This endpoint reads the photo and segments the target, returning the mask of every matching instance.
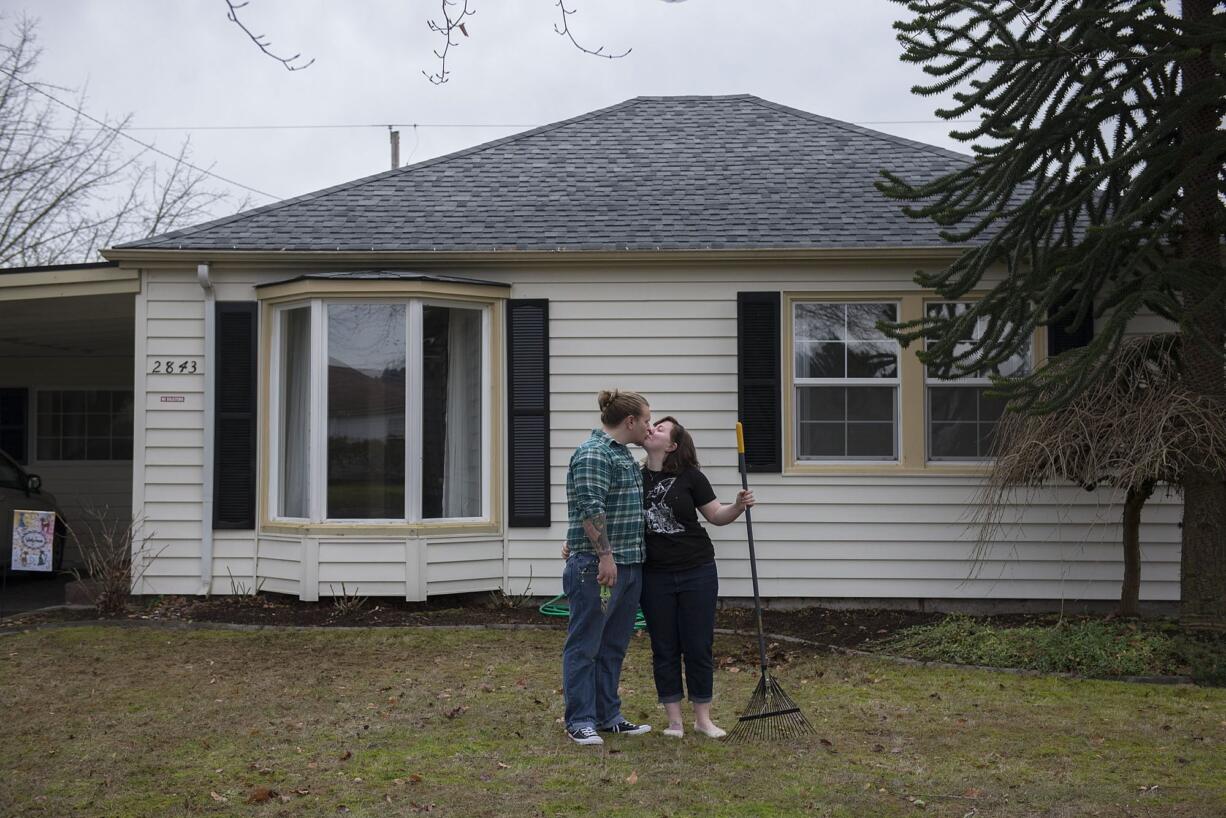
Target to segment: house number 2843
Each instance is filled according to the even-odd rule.
[[[153,361],[153,366],[150,374],[197,374],[199,369],[197,360],[173,359],[157,359]]]

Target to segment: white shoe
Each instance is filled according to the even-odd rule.
[[[662,731],[664,736],[675,738],[683,738],[684,734],[684,731],[682,727],[673,728],[669,727]]]
[[[706,729],[700,728],[695,722],[694,727],[695,731],[710,738],[717,739],[724,738],[727,734],[727,732],[721,728],[713,725],[710,729]]]

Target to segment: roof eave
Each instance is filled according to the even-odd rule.
[[[514,263],[565,264],[579,262],[615,262],[756,261],[950,261],[969,248],[964,245],[922,246],[705,249],[615,250],[510,250],[464,251],[378,250],[365,251],[169,249],[159,248],[111,248],[103,251],[104,258],[121,263],[277,262],[316,261],[383,264],[395,259],[396,263],[440,264],[491,264]]]

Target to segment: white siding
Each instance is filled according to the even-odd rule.
[[[148,374],[153,359],[175,356],[202,356],[204,352],[203,327],[204,298],[193,271],[143,270],[141,292],[136,296],[135,395],[133,504],[139,539],[156,559],[135,583],[135,592],[155,594],[195,594],[203,591],[200,561],[203,511],[203,373],[167,376]],[[250,554],[217,536],[209,593],[231,593],[230,570],[237,582],[252,586]]]
[[[438,538],[427,541],[426,550],[427,568],[427,593],[431,595],[478,591],[496,590],[502,588],[504,571],[504,544],[500,537],[485,536],[478,538]]]
[[[762,592],[769,597],[821,597],[1117,599],[1121,577],[1119,507],[1103,493],[1051,489],[1023,498],[1005,517],[1011,523],[978,567],[970,559],[978,537],[969,512],[979,483],[973,478],[936,475],[847,477],[753,474],[750,479],[761,506],[753,513]],[[722,501],[730,501],[739,485],[733,429],[736,418],[736,292],[740,290],[831,292],[911,289],[911,266],[826,266],[808,268],[538,272],[515,275],[514,298],[550,298],[552,528],[509,530],[508,593],[522,592],[531,573],[534,594],[560,592],[560,546],[565,534],[565,468],[571,451],[597,423],[594,394],[601,388],[617,387],[644,392],[656,415],[673,414],[692,430],[704,469]],[[1157,496],[1146,506],[1141,533],[1144,559],[1142,599],[1179,599],[1179,501]],[[743,523],[709,529],[716,546],[723,596],[751,595]]]
[[[624,267],[525,270],[453,269],[449,273],[514,282],[513,297],[551,299],[551,461],[553,526],[547,529],[510,529],[501,536],[415,538],[367,536],[307,537],[261,534],[250,532],[217,532],[211,591],[230,593],[230,573],[246,584],[311,599],[339,594],[342,581],[348,593],[422,598],[427,594],[493,590],[505,583],[507,592],[551,595],[561,590],[559,550],[565,533],[564,471],[570,452],[597,422],[594,393],[610,386],[646,393],[657,415],[674,414],[694,432],[706,473],[723,501],[730,500],[739,484],[732,429],[736,419],[736,292],[744,289],[822,292],[909,289],[913,266],[848,264],[748,266]],[[757,474],[750,477],[761,504],[754,516],[764,594],[775,597],[1112,599],[1119,593],[1119,507],[1102,494],[1052,488],[1018,503],[1005,534],[976,569],[970,559],[977,537],[968,512],[978,486],[973,478],[942,475],[841,477]],[[200,590],[199,545],[202,528],[203,377],[146,378],[137,373],[138,424],[136,494],[155,548],[166,548],[140,587],[148,593],[195,593]],[[146,270],[144,290],[138,298],[138,361],[152,355],[202,355],[203,299],[193,270]],[[1177,499],[1157,496],[1146,506],[1143,528],[1143,600],[1177,600],[1181,508]],[[713,532],[725,596],[746,596],[751,591],[743,526],[739,523]],[[254,282],[286,279],[300,270],[234,274],[216,264],[213,274],[219,300],[254,299]],[[183,395],[183,403],[163,404],[162,395]]]

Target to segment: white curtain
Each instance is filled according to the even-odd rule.
[[[282,404],[281,497],[281,515],[288,517],[308,517],[309,431],[310,359],[310,311],[307,307],[283,312],[282,334],[283,340],[282,359],[283,379],[281,400]]]
[[[482,313],[476,310],[452,309],[449,313],[446,412],[445,424],[446,432],[443,495],[443,517],[477,517],[481,515],[481,460],[482,442],[481,437]]]

